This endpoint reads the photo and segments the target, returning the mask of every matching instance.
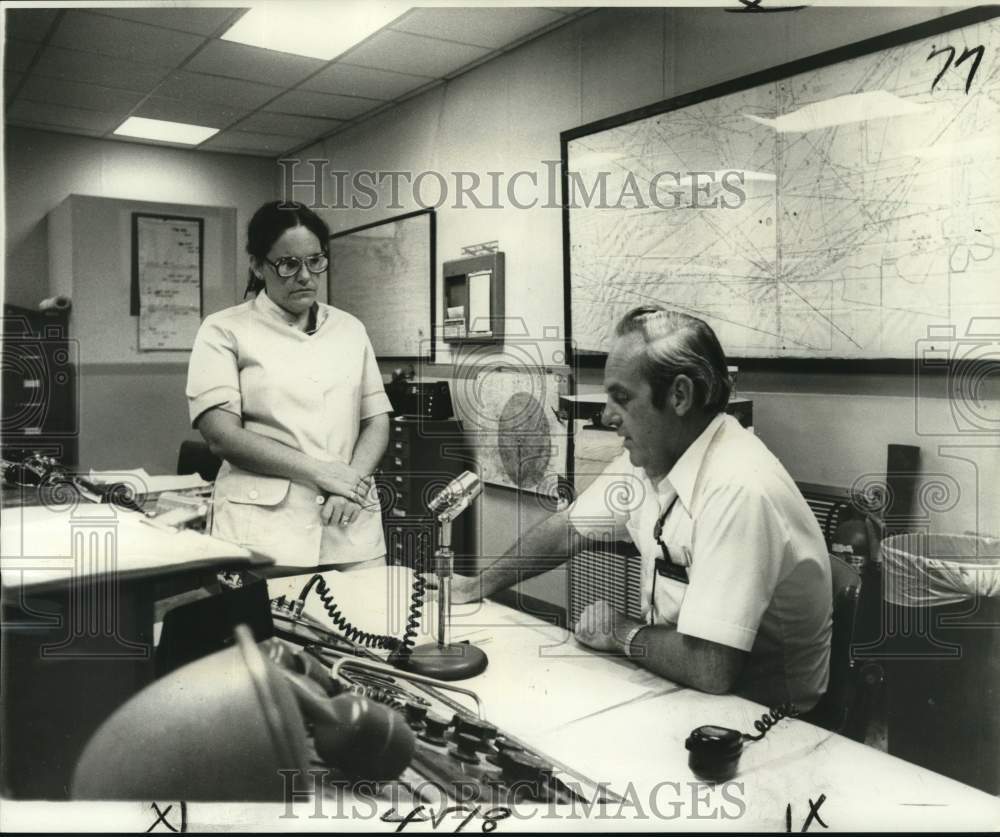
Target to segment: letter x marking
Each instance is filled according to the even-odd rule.
[[[166,818],[167,814],[172,810],[173,805],[168,805],[164,811],[159,810],[157,803],[153,802],[150,806],[154,809],[158,816],[157,820],[147,829],[146,833],[152,832],[155,827],[162,822],[171,832],[177,833],[178,829],[173,826]]]

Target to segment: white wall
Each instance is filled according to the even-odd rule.
[[[596,11],[299,155],[303,158],[326,158],[336,170],[476,171],[537,171],[544,177],[544,160],[559,160],[559,132],[591,121],[932,18],[955,9],[914,8],[813,8],[787,14],[735,15],[716,9],[616,9]],[[741,373],[740,393],[755,398],[758,432],[798,479],[850,486],[862,475],[883,473],[887,443],[920,444],[924,473],[943,474],[953,496],[929,513],[936,529],[1000,531],[1000,504],[994,487],[1000,475],[1000,449],[995,441],[958,432],[934,436],[919,435],[915,415],[923,415],[940,428],[952,425],[952,408],[942,378],[932,383],[931,394],[914,399],[914,377],[909,374]],[[457,257],[462,245],[497,239],[506,254],[507,314],[523,317],[533,335],[549,325],[563,326],[562,235],[560,211],[549,208],[519,209],[508,206],[502,209],[440,207],[438,211],[438,282],[441,262]],[[498,555],[513,542],[520,527],[541,516],[536,504],[501,489],[487,489],[482,524],[483,555]],[[390,209],[386,190],[379,209],[328,211],[331,227],[341,230],[417,208],[412,199]],[[557,602],[563,597],[562,580],[542,577],[525,588]],[[584,388],[599,387],[600,372],[583,375]],[[947,445],[966,445],[957,458]],[[446,378],[448,367],[426,371]],[[971,441],[988,446],[970,449]]]
[[[33,308],[49,291],[48,214],[72,194],[136,201],[137,207],[151,203],[235,208],[237,234],[227,242],[226,276],[207,276],[206,313],[236,302],[246,281],[248,264],[242,248],[244,231],[251,214],[261,204],[276,197],[277,167],[273,161],[243,156],[187,151],[9,127],[5,133],[6,256],[4,282],[5,302]],[[103,283],[96,274],[88,288],[88,298],[75,300],[88,317],[70,319],[71,335],[80,322],[88,333],[73,335],[81,339],[80,391],[80,465],[105,469],[144,466],[152,472],[169,473],[174,469],[180,441],[191,436],[184,393],[187,353],[172,354],[166,362],[154,353],[144,357],[126,350],[136,331],[135,318],[122,313],[128,310],[128,286],[121,285],[119,216],[113,213],[108,231],[86,245],[95,260],[112,259]],[[100,305],[122,315],[108,318],[106,327],[100,326]],[[113,327],[115,334],[94,332]]]

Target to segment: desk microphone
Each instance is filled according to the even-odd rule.
[[[394,664],[413,672],[440,680],[451,681],[469,678],[481,673],[488,665],[487,657],[479,648],[463,643],[448,643],[451,602],[451,580],[453,573],[454,552],[451,548],[451,524],[481,493],[482,485],[478,476],[466,470],[447,485],[428,502],[428,510],[434,517],[439,527],[438,547],[434,554],[434,572],[438,580],[438,639],[436,643],[428,643],[418,646],[404,656],[398,655],[390,660]]]
[[[436,517],[439,522],[449,522],[458,517],[482,491],[482,484],[478,476],[469,471],[465,471],[446,485],[441,491],[432,498],[428,504],[428,510]]]

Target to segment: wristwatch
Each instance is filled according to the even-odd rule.
[[[640,624],[630,629],[625,638],[624,643],[624,651],[626,656],[632,657],[631,648],[632,643],[639,632],[649,626],[645,624]]]

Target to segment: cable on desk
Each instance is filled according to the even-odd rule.
[[[758,741],[762,739],[770,729],[782,719],[788,717],[796,717],[799,713],[797,708],[792,704],[785,704],[778,707],[772,708],[758,720],[754,722],[754,728],[758,731],[759,735],[753,735],[746,733],[742,734],[743,740],[748,741]]]
[[[415,572],[414,576],[406,627],[401,640],[393,637],[362,631],[351,624],[339,609],[327,584],[320,573],[313,575],[303,588],[298,598],[296,611],[300,613],[308,595],[314,586],[334,626],[341,631],[348,640],[369,648],[392,651],[396,658],[407,658],[414,646],[420,623],[426,585],[426,581],[421,574]]]

